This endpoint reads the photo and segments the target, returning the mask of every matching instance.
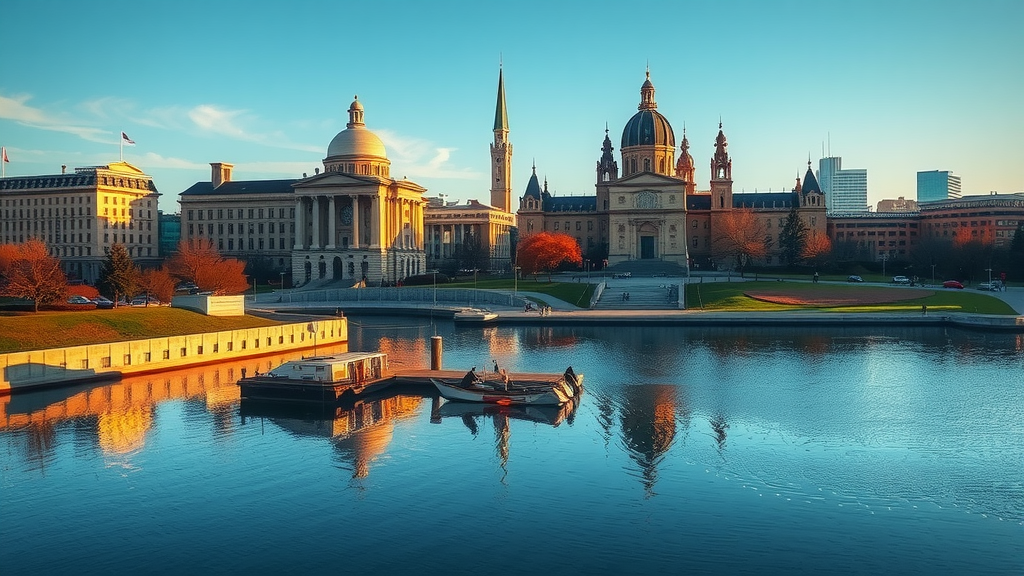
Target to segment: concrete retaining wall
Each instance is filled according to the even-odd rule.
[[[73,382],[108,378],[115,379],[122,375],[166,370],[235,359],[347,342],[347,318],[332,318],[309,323],[291,324],[180,336],[158,338],[4,354],[0,354],[0,394],[31,388],[68,384]]]
[[[244,295],[223,296],[201,295],[174,296],[171,303],[172,307],[192,310],[210,316],[243,316],[245,312]]]

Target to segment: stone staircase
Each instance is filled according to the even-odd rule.
[[[680,277],[688,275],[686,269],[674,263],[657,260],[633,260],[619,263],[607,268],[607,272],[611,274],[629,273],[634,277],[652,277],[671,276]]]
[[[651,283],[640,283],[635,285],[630,280],[613,282],[602,294],[600,299],[594,305],[593,310],[644,310],[677,309],[677,289],[672,287],[680,285],[670,280],[662,285]],[[622,298],[623,292],[627,292],[629,296],[628,301]]]

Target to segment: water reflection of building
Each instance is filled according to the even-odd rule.
[[[658,467],[666,452],[671,448],[677,433],[676,415],[679,408],[678,388],[673,385],[641,385],[639,386],[627,386],[624,391],[625,396],[620,409],[623,442],[631,459],[637,464],[647,496],[653,495],[658,473]]]
[[[364,478],[368,476],[370,463],[386,451],[393,438],[395,423],[399,420],[415,415],[423,399],[419,396],[396,395],[388,397],[360,400],[349,406],[337,406],[321,404],[284,408],[274,404],[241,402],[241,410],[244,425],[249,418],[267,418],[282,429],[301,436],[317,436],[331,439],[335,452],[353,469],[353,478]]]
[[[76,433],[91,435],[99,448],[106,454],[123,454],[133,452],[144,446],[146,433],[152,428],[156,404],[172,400],[184,400],[195,403],[203,410],[221,416],[214,421],[220,426],[230,426],[230,419],[224,419],[225,409],[239,403],[239,390],[236,384],[243,368],[265,370],[291,359],[301,357],[302,352],[295,352],[166,372],[130,377],[112,384],[90,384],[36,391],[0,397],[0,431],[25,429],[27,436],[25,459],[30,461],[55,448],[57,440],[53,431],[55,426],[69,420],[86,426],[76,425]],[[325,353],[347,351],[347,344],[322,348]]]

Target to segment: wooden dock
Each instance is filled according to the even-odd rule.
[[[400,370],[394,372],[395,383],[408,384],[422,384],[432,388],[431,378],[461,380],[469,370],[439,370],[419,369],[417,370]],[[508,376],[511,382],[525,381],[554,384],[562,378],[564,374],[509,372]],[[500,376],[490,371],[478,371],[477,375],[484,379],[500,379]]]

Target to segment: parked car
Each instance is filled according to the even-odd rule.
[[[910,285],[911,281],[908,277],[900,275],[892,277],[892,283],[902,285]]]
[[[98,309],[112,309],[114,306],[114,302],[102,296],[98,296],[92,299],[92,301]]]
[[[67,299],[67,303],[72,304],[81,305],[85,305],[94,304],[91,300],[83,296],[79,295],[72,295]]]
[[[863,280],[861,276],[857,275],[849,275],[847,281],[850,282],[863,282]]]
[[[148,306],[146,305],[155,306],[162,304],[158,299],[152,296],[148,297],[148,300],[145,295],[137,296],[131,300],[131,306]]]
[[[947,280],[942,283],[944,288],[963,289],[964,287],[962,283],[958,281],[954,280]]]

